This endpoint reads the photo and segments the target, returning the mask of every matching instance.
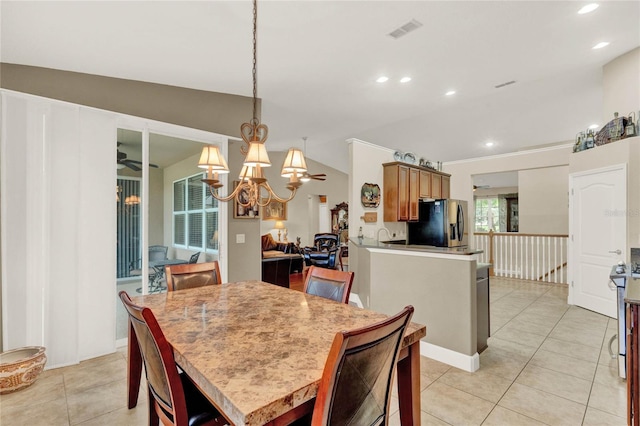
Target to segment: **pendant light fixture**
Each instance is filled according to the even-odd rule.
[[[274,191],[263,174],[263,168],[271,165],[265,145],[268,135],[268,127],[260,122],[257,115],[257,0],[253,0],[253,67],[252,71],[253,83],[253,116],[250,122],[241,124],[241,136],[246,146],[242,146],[239,151],[246,156],[239,176],[240,182],[231,193],[226,196],[221,196],[217,191],[224,185],[218,180],[219,174],[229,173],[229,168],[218,147],[212,145],[204,147],[197,167],[207,168],[207,178],[202,180],[207,184],[213,197],[219,201],[226,202],[234,199],[241,205],[245,207],[258,205],[265,206],[273,199],[285,203],[294,198],[297,190],[302,184],[299,177],[307,171],[304,155],[300,149],[294,148],[289,149],[282,168],[281,176],[289,178],[287,188],[290,192],[289,197],[280,197]]]

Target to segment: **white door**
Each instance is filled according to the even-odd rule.
[[[626,258],[626,229],[627,217],[626,164],[612,167],[574,174],[570,174],[570,229],[571,249],[570,265],[571,273],[569,295],[569,303],[577,305],[613,318],[617,318],[616,293],[609,288],[609,274],[613,265]]]

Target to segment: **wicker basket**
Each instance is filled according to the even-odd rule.
[[[47,360],[44,347],[35,346],[33,347],[25,347],[0,353],[0,394],[4,394],[14,392],[27,387],[34,383],[43,370]]]

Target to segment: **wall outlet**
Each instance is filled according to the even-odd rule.
[[[236,242],[237,244],[241,244],[245,243],[245,234],[236,234]]]

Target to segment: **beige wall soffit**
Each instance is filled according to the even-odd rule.
[[[82,73],[6,63],[0,63],[0,87],[6,89],[125,114],[236,137],[240,137],[240,124],[246,120],[252,109],[252,98],[244,96],[198,90],[141,81],[129,80]],[[258,98],[258,115],[260,115],[261,102]]]

